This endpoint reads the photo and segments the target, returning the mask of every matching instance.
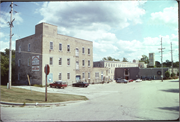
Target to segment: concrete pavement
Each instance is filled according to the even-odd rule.
[[[168,80],[163,82],[159,81],[145,81],[137,83],[119,84],[114,83],[106,84],[101,84],[91,85],[87,88],[67,87],[66,89],[62,89],[48,88],[48,92],[57,93],[71,93],[88,96],[89,100],[87,101],[81,101],[73,103],[68,104],[64,103],[64,105],[57,106],[39,107],[35,106],[15,107],[9,106],[11,107],[1,107],[1,119],[4,121],[21,121],[21,120],[25,121],[29,120],[33,121],[37,120],[42,121],[44,120],[49,121],[57,120],[58,121],[82,121],[113,120],[172,120],[179,118],[179,80],[171,80],[173,81]],[[36,87],[36,90],[44,92],[44,88]],[[27,89],[28,87],[23,86]],[[31,87],[33,91],[34,88]]]

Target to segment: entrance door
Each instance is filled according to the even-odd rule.
[[[76,75],[76,82],[80,81],[80,75]]]
[[[130,78],[127,76],[124,78],[127,80]]]
[[[47,83],[52,83],[53,81],[53,73],[49,73],[47,76]]]
[[[103,74],[101,74],[101,81],[103,81]]]

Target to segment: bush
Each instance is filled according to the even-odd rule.
[[[173,73],[172,72],[171,77],[174,77],[175,75],[175,73]]]
[[[174,76],[173,79],[178,79],[178,76]]]
[[[179,76],[179,72],[177,72],[177,76]]]
[[[166,78],[169,78],[170,74],[169,71],[166,71],[165,74]]]

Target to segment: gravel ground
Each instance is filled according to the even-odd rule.
[[[102,120],[100,121],[107,120],[176,120],[179,116],[179,79],[177,80],[165,80],[162,82],[159,80],[147,81],[127,83],[128,84],[114,82],[107,84],[93,84],[95,85],[90,84],[88,88],[81,88],[68,86],[67,88],[63,89],[52,88],[48,88],[48,93],[57,93],[72,94],[85,95],[89,100],[85,101],[71,102],[73,103],[66,102],[58,106],[44,106],[46,107],[32,106],[19,107],[7,106],[3,105],[1,108],[1,119],[4,121],[26,121],[28,120],[33,121],[37,120],[41,121],[46,120],[53,121],[57,120],[58,121],[93,121]],[[12,86],[27,89],[43,92],[45,91],[45,88],[28,86]]]

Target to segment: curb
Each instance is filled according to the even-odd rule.
[[[62,102],[48,103],[37,103],[39,102],[33,103],[18,103],[8,102],[0,101],[0,104],[11,105],[24,106],[40,106],[53,105],[64,105],[66,102],[66,104],[71,103],[79,102],[79,101],[84,101],[82,100],[76,101],[72,101]]]

